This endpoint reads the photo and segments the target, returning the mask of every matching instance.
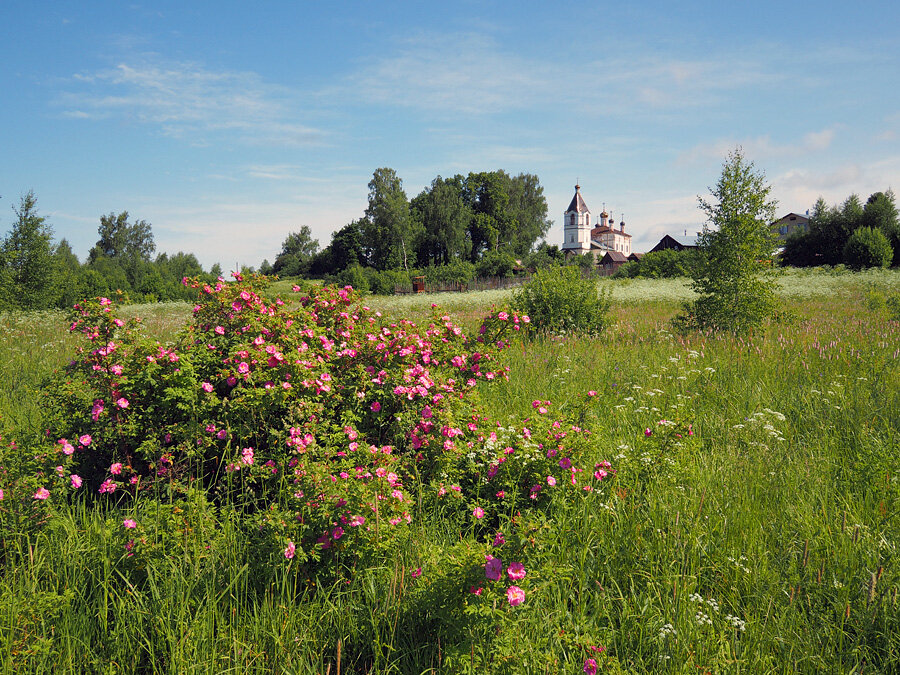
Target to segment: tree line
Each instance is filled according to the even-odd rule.
[[[392,292],[396,283],[408,283],[411,274],[426,273],[431,282],[465,282],[476,276],[508,276],[524,262],[533,267],[564,263],[564,256],[557,246],[534,244],[549,231],[548,207],[537,175],[522,173],[514,177],[502,170],[436,178],[412,200],[408,199],[399,176],[391,168],[378,168],[369,183],[368,204],[362,216],[334,232],[328,245],[322,250],[307,225],[288,235],[273,263],[264,260],[258,270],[264,274],[315,277],[376,292]],[[108,296],[122,290],[132,302],[145,302],[187,299],[188,291],[181,283],[183,276],[216,278],[222,274],[217,263],[207,274],[193,253],[157,254],[151,226],[146,220],[132,219],[127,211],[100,216],[97,241],[82,264],[65,238],[55,244],[52,225],[38,213],[36,195],[29,191],[14,209],[16,220],[0,244],[0,310],[68,307],[86,297]]]
[[[449,267],[465,272],[469,270],[502,276],[511,272],[517,261],[533,253],[535,243],[546,234],[552,224],[540,181],[536,175],[523,173],[513,177],[502,170],[472,173],[445,178],[438,176],[412,200],[408,199],[399,176],[393,168],[376,169],[369,184],[368,204],[363,215],[333,233],[329,244],[322,251],[307,226],[287,236],[273,264],[264,261],[260,271],[288,276],[345,277],[375,272],[402,272],[401,276],[426,268]]]
[[[844,265],[853,269],[876,267],[900,266],[900,221],[893,191],[874,192],[863,204],[857,194],[850,195],[842,204],[829,206],[821,196],[809,215],[808,228],[793,232],[786,240],[781,254],[776,259],[781,266],[799,267]],[[701,249],[689,248],[679,251],[670,249],[647,253],[638,261],[626,263],[616,271],[614,278],[651,278],[690,277],[702,262],[704,253]],[[768,232],[774,239],[775,232]]]
[[[81,263],[66,239],[54,243],[52,226],[38,213],[37,200],[33,192],[29,191],[14,209],[16,218],[10,230],[0,243],[0,310],[61,308],[68,307],[86,297],[109,296],[121,291],[133,301],[146,302],[187,299],[190,291],[181,284],[182,277],[206,276],[213,279],[222,273],[218,263],[206,275],[194,254],[179,252],[173,255],[161,253],[153,257],[156,248],[150,223],[143,220],[131,220],[127,211],[101,216],[96,244],[92,247],[85,262]]]
[[[900,266],[900,222],[893,191],[872,193],[864,205],[856,194],[850,195],[842,204],[830,206],[820,196],[811,213],[807,230],[793,233],[787,240],[782,255],[782,264],[799,267],[844,264],[852,268]]]

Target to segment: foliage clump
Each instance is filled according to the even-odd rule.
[[[477,412],[478,384],[507,377],[499,355],[528,324],[528,318],[505,310],[488,315],[476,336],[469,336],[446,315],[435,314],[423,328],[408,320],[390,321],[360,303],[351,288],[314,287],[293,306],[259,295],[265,279],[238,277],[237,282],[189,283],[200,294],[190,324],[168,344],[145,339],[135,323],[118,318],[113,302],[104,297],[76,306],[70,327],[88,340],[81,353],[48,389],[50,412],[48,461],[58,468],[45,474],[47,497],[82,490],[99,500],[183,499],[198,490],[216,507],[232,511],[257,540],[261,555],[268,560],[283,555],[312,563],[385,550],[410,535],[406,527],[426,499],[452,519],[468,520],[474,508],[492,523],[500,512],[541,506],[539,483],[557,466],[566,469],[559,482],[582,489],[573,472],[588,445],[580,428],[559,438],[543,405],[537,418],[498,446],[496,426]],[[538,443],[555,442],[553,453],[539,451]]]
[[[766,184],[764,174],[756,171],[753,163],[745,160],[739,147],[728,156],[717,184],[711,191],[715,202],[699,198],[700,208],[706,214],[708,222],[699,238],[700,255],[692,272],[692,287],[700,296],[686,306],[686,313],[675,320],[678,327],[742,332],[761,324],[775,313],[775,284],[772,267],[774,243],[768,224],[774,217],[776,202],[768,198],[772,187]]]
[[[610,304],[608,294],[598,294],[596,279],[584,278],[577,267],[566,266],[539,270],[515,295],[512,305],[515,310],[528,315],[535,329],[556,334],[564,333],[599,334],[607,326]]]
[[[690,277],[695,266],[698,252],[694,247],[681,250],[666,249],[646,253],[640,260],[627,262],[616,271],[613,278],[667,278]]]
[[[893,252],[890,242],[881,230],[870,227],[860,227],[851,234],[843,250],[844,261],[847,266],[857,270],[870,267],[885,268],[890,266],[893,256]]]
[[[834,266],[847,263],[845,252],[849,240],[858,229],[865,227],[879,230],[888,241],[892,252],[892,265],[900,265],[900,222],[893,192],[888,191],[872,193],[863,205],[858,195],[852,194],[840,205],[829,206],[821,196],[812,209],[807,229],[794,232],[786,241],[780,260],[783,265],[800,267],[826,265]]]

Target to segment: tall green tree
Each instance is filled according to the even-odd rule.
[[[508,208],[509,220],[513,223],[508,242],[510,248],[515,255],[524,256],[530,253],[536,241],[544,237],[552,224],[548,216],[548,208],[539,179],[536,175],[524,173],[509,179],[509,204]]]
[[[54,256],[58,273],[58,305],[62,307],[70,307],[85,297],[82,290],[82,267],[77,257],[66,239],[62,239],[55,247]]]
[[[509,254],[522,257],[528,254],[537,242],[549,229],[552,223],[547,217],[548,209],[538,177],[532,174],[520,174],[513,178],[503,170],[487,172],[470,173],[466,179],[463,195],[473,214],[469,224],[470,256],[475,262],[488,251],[503,251]]]
[[[412,216],[419,224],[423,234],[420,240],[418,260],[421,265],[445,265],[455,261],[468,259],[471,247],[471,243],[467,233],[473,214],[472,210],[464,198],[464,178],[458,175],[446,180],[439,176],[434,179],[429,187],[422,191],[411,203]]]
[[[892,262],[894,266],[900,265],[900,222],[893,192],[889,189],[885,192],[877,192],[870,195],[864,207],[862,225],[881,230],[888,240],[892,248]]]
[[[379,270],[394,269],[402,267],[408,270],[410,257],[416,250],[416,238],[415,223],[410,217],[409,203],[402,186],[402,181],[392,168],[379,168],[373,173],[373,177],[368,185],[369,191],[368,204],[362,224],[363,246],[367,253],[368,261],[371,266]]]
[[[290,233],[282,244],[282,248],[275,260],[273,266],[273,272],[285,276],[302,276],[308,273],[312,260],[318,252],[319,246],[319,241],[313,238],[310,226],[302,225],[299,231]]]
[[[143,283],[145,276],[149,273],[148,266],[151,262],[151,257],[156,248],[150,223],[144,220],[129,221],[129,212],[123,211],[118,214],[112,212],[101,217],[98,229],[99,239],[89,253],[88,264],[95,267],[102,259],[106,259],[123,270],[129,286],[134,289],[139,289]]]
[[[365,218],[350,223],[333,233],[330,244],[312,259],[309,271],[311,275],[320,275],[335,274],[352,266],[361,266],[366,264],[366,256],[362,241],[362,229]]]
[[[44,217],[38,215],[36,198],[32,190],[20,198],[19,206],[14,208],[17,218],[12,228],[0,245],[0,261],[2,268],[0,275],[0,300],[4,307],[15,309],[41,309],[55,306],[58,299],[58,267],[52,244],[52,229]]]
[[[101,216],[98,231],[99,239],[89,253],[89,262],[93,262],[99,255],[120,260],[128,258],[134,258],[150,261],[152,255],[156,248],[150,223],[144,220],[137,220],[132,223],[128,223],[129,215],[128,211],[123,211],[118,214],[112,212],[107,215]]]
[[[513,228],[513,222],[508,211],[509,201],[509,178],[503,171],[470,173],[466,180],[465,197],[474,214],[469,227],[469,236],[472,246],[471,251],[472,261],[477,262],[488,250],[498,251],[501,247],[501,242],[506,243]]]
[[[693,271],[693,288],[699,295],[687,308],[687,315],[679,318],[684,326],[741,332],[760,324],[773,313],[775,305],[775,285],[771,263],[775,242],[768,225],[774,218],[776,202],[770,199],[771,187],[766,182],[764,173],[757,171],[753,163],[746,160],[741,149],[737,147],[727,158],[716,186],[710,189],[714,200],[698,198],[700,207],[708,219],[699,239],[700,257]]]

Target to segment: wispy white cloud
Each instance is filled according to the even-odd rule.
[[[486,34],[421,35],[398,42],[393,52],[377,58],[335,86],[331,94],[388,106],[399,106],[457,114],[490,114],[516,110],[569,106],[601,116],[631,114],[636,111],[692,108],[710,103],[719,92],[783,80],[785,74],[769,68],[758,58],[754,60],[738,55],[717,54],[714,58],[689,60],[661,52],[628,53],[624,50],[610,51],[607,56],[589,58],[573,63],[565,58],[549,60],[530,57],[522,50],[508,51]]]
[[[900,112],[890,114],[884,117],[883,122],[882,130],[875,135],[873,140],[880,143],[889,142],[893,142],[900,138]]]
[[[548,84],[552,81],[550,68],[520,56],[502,51],[490,37],[476,34],[456,35],[423,35],[402,41],[393,53],[363,67],[359,72],[349,75],[344,83],[337,86],[338,91],[370,102],[452,112],[477,113],[492,113],[529,106],[535,100],[548,94]]]
[[[646,112],[693,109],[713,104],[728,92],[751,86],[770,85],[782,80],[784,76],[770,69],[763,60],[748,60],[739,55],[719,54],[708,59],[687,59],[668,53],[652,51],[637,55],[616,55],[595,61],[589,65],[579,79],[584,87],[586,104],[592,107],[599,106],[608,114],[632,114],[637,111]]]
[[[837,128],[831,127],[817,131],[809,132],[795,142],[779,143],[773,141],[770,135],[766,135],[743,139],[720,139],[713,142],[700,144],[680,154],[675,163],[682,166],[700,161],[723,160],[729,152],[740,146],[747,157],[756,162],[794,156],[803,156],[828,149],[834,140]]]
[[[255,178],[278,181],[290,181],[294,183],[326,183],[331,182],[330,178],[308,175],[306,167],[295,164],[258,164],[245,167],[245,174],[250,177]]]
[[[779,201],[787,210],[801,211],[812,207],[816,200],[821,196],[830,204],[840,203],[851,194],[856,194],[865,199],[872,193],[890,188],[896,190],[900,184],[900,155],[891,155],[869,163],[850,161],[819,169],[793,168],[785,171],[772,180],[773,190]]]
[[[121,63],[114,68],[91,73],[81,73],[74,76],[59,101],[65,116],[80,119],[124,118],[140,123],[158,126],[164,134],[202,144],[219,133],[227,133],[240,142],[255,144],[303,145],[322,142],[324,131],[304,124],[297,120],[289,103],[296,96],[289,89],[265,82],[254,72],[214,71],[192,62],[168,63],[140,63]]]

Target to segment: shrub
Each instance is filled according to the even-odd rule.
[[[337,273],[334,277],[329,277],[328,282],[341,287],[350,286],[358,292],[365,293],[370,292],[369,280],[365,268],[357,264],[353,264]]]
[[[456,260],[445,265],[431,266],[418,270],[414,273],[416,276],[421,275],[425,276],[428,283],[436,285],[467,284],[474,278],[475,272],[475,266],[469,262],[460,260]]]
[[[853,232],[845,245],[843,253],[845,264],[854,269],[859,269],[871,267],[878,267],[885,268],[890,266],[893,256],[893,251],[887,238],[881,230],[870,227],[860,227]]]
[[[411,282],[409,274],[402,270],[384,270],[380,271],[373,268],[365,268],[365,272],[367,277],[369,290],[374,294],[381,295],[393,295],[395,291],[396,286],[409,286]]]
[[[530,281],[519,290],[514,297],[512,305],[515,310],[528,315],[535,329],[555,333],[572,332],[595,334],[601,332],[607,323],[607,315],[610,305],[607,293],[599,296],[595,280],[583,278],[578,267],[560,267],[538,270]]]
[[[218,508],[229,509],[253,537],[262,558],[325,563],[383,552],[409,535],[414,499],[428,499],[454,519],[468,519],[476,505],[492,524],[501,512],[541,504],[533,488],[540,475],[549,472],[557,452],[566,457],[564,478],[577,490],[574,470],[586,445],[580,432],[558,437],[559,422],[544,415],[519,432],[522,452],[512,457],[515,441],[496,446],[496,427],[476,413],[478,383],[507,377],[497,355],[529,321],[502,310],[486,318],[476,339],[468,336],[446,316],[436,315],[422,330],[406,319],[392,324],[367,307],[360,307],[351,289],[315,288],[290,309],[279,300],[269,301],[259,294],[260,278],[233,283],[191,284],[201,294],[189,325],[167,345],[144,338],[137,322],[120,320],[110,299],[102,298],[76,306],[71,327],[87,339],[79,357],[47,388],[50,444],[43,451],[46,465],[59,467],[43,476],[48,502],[86,492],[99,503],[128,499],[184,500],[199,490]],[[535,454],[531,435],[542,441],[558,438],[556,449],[549,455]],[[482,479],[494,464],[497,468],[496,481]]]
[[[900,321],[900,293],[895,293],[887,297],[885,304],[891,319],[896,321]]]
[[[476,266],[475,270],[477,277],[508,277],[512,276],[516,265],[516,262],[512,255],[506,252],[492,250],[485,254]]]
[[[614,276],[616,278],[665,278],[688,277],[692,274],[698,254],[697,249],[685,249],[679,252],[672,248],[648,253],[640,260],[626,263],[619,268]]]

